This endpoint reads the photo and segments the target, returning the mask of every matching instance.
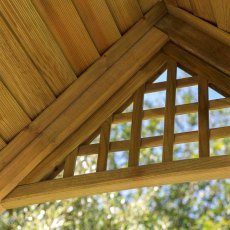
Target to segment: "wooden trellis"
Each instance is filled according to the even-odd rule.
[[[32,177],[27,180],[27,184],[23,183],[2,201],[2,204],[8,208],[37,202],[37,203],[50,200],[86,195],[144,186],[151,186],[172,183],[178,183],[191,181],[195,180],[212,179],[213,175],[217,178],[225,178],[225,169],[229,167],[229,157],[224,156],[210,157],[210,150],[209,141],[230,136],[230,127],[213,128],[209,129],[209,110],[215,110],[230,107],[230,99],[226,98],[213,100],[208,100],[208,91],[209,83],[207,79],[200,74],[192,74],[192,77],[177,79],[177,71],[178,63],[174,60],[168,57],[167,70],[167,82],[151,83],[166,69],[161,69],[156,75],[149,77],[148,81],[138,89],[132,97],[115,113],[104,122],[99,130],[94,133],[83,143],[66,157],[64,162],[61,163],[49,176],[42,179],[46,181],[29,185],[28,180],[34,181]],[[178,133],[174,133],[175,116],[192,113],[198,113],[198,117],[199,123],[197,131]],[[173,160],[173,150],[175,144],[191,143],[192,142],[199,142],[199,159]],[[80,156],[92,155],[93,154],[98,154],[96,172],[85,175],[74,176],[76,158]],[[164,134],[160,136],[156,136],[141,138],[142,120],[164,118]],[[198,102],[187,104],[175,105],[176,89],[198,85]],[[161,163],[140,166],[139,159],[140,150],[146,148],[160,147],[161,146],[163,150]],[[128,168],[110,170],[107,169],[108,156],[109,152],[116,152],[119,151],[129,151]],[[143,110],[143,106],[144,94],[162,91],[166,90],[166,102],[164,108],[156,108]],[[130,140],[116,141],[110,142],[111,125],[123,123],[124,122],[132,122]],[[133,103],[133,112],[122,112],[130,103]],[[99,143],[91,144],[92,140],[100,133],[100,139]],[[63,179],[52,179],[64,169]]]

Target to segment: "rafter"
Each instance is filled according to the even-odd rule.
[[[157,186],[167,184],[182,183],[186,182],[225,178],[230,172],[230,156],[217,156],[219,157],[205,158],[168,162],[145,166],[132,167],[124,169],[96,173],[85,175],[36,183],[28,185],[19,186],[0,203],[4,208],[9,209],[36,203],[40,203],[53,200],[70,198],[75,197],[91,195],[107,192],[134,188],[148,186]]]
[[[226,97],[230,97],[230,90],[229,92],[230,86],[230,77],[222,72],[216,69],[202,60],[193,55],[172,43],[168,43],[164,48],[164,52],[172,58],[176,60],[178,63],[184,67],[188,68],[189,70],[194,71],[195,69],[196,74],[201,75],[209,81],[209,84],[212,84],[222,92]]]
[[[204,33],[198,30],[179,19],[176,18],[170,15],[167,15],[162,19],[158,22],[156,26],[163,31],[168,34],[171,40],[186,50],[192,53],[211,65],[230,76],[230,64],[229,66],[230,58],[230,47],[216,40]]]
[[[0,199],[4,198],[8,193],[14,189],[21,180],[27,175],[58,146],[76,130],[80,128],[83,123],[92,115],[121,87],[132,78],[133,75],[155,54],[162,48],[168,40],[167,36],[156,28],[153,28],[148,32],[130,49],[110,68],[98,79],[91,85],[87,89],[82,95],[70,104],[68,108],[64,109],[62,113],[45,129],[39,134],[35,135],[35,139],[18,154],[7,166],[3,168],[0,174],[1,179],[0,184]],[[86,81],[90,78],[80,77]],[[103,119],[108,118],[102,116]]]

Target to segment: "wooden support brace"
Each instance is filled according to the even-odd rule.
[[[174,160],[173,159],[173,155],[174,137],[174,132],[175,114],[176,110],[175,108],[176,88],[176,80],[177,68],[177,64],[174,60],[170,59],[169,58],[168,65],[167,88],[166,93],[166,98],[165,119],[164,131],[163,146],[163,162],[170,161]]]

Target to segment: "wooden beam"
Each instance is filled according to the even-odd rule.
[[[188,24],[201,31],[205,33],[211,37],[228,46],[230,46],[230,34],[209,23],[177,7],[171,5],[167,5],[168,13],[182,20]]]
[[[198,96],[199,105],[198,107],[198,111],[199,131],[199,157],[208,157],[209,155],[210,150],[209,141],[209,110],[208,91],[208,81],[200,76],[199,77]]]
[[[170,59],[168,61],[168,73],[167,80],[166,101],[166,106],[165,111],[164,126],[163,147],[163,153],[162,158],[163,162],[170,161],[174,160],[173,159],[174,135],[175,113],[175,111],[176,91],[176,84],[177,68],[177,64],[174,60]]]
[[[205,158],[167,162],[144,166],[133,167],[111,171],[94,173],[86,175],[82,175],[69,178],[48,181],[27,185],[19,186],[0,203],[5,209],[9,209],[28,205],[36,203],[41,203],[54,200],[59,200],[76,197],[85,196],[115,191],[140,187],[157,186],[168,184],[172,184],[206,180],[217,179],[222,179],[228,177],[230,170],[230,156],[220,156],[216,157]]]
[[[177,105],[176,108],[176,115],[179,115],[191,113],[196,113],[198,110],[198,103],[190,103],[192,104]],[[153,119],[156,118],[160,118],[164,117],[165,108],[158,108],[156,109],[144,110],[143,115],[143,120]],[[209,101],[209,109],[212,110],[220,109],[225,108],[230,108],[230,98],[225,98],[223,99],[218,99]],[[126,122],[130,122],[132,119],[132,112],[128,112],[130,113],[123,113],[115,114],[113,117],[113,124],[117,124]]]
[[[180,48],[174,44],[172,43],[168,43],[164,48],[164,52],[171,57],[175,59],[178,63],[186,68],[187,68],[196,72],[196,74],[201,75],[209,81],[209,84],[213,84],[223,92],[224,92],[226,97],[230,97],[230,90],[229,92],[230,86],[230,77],[227,75],[216,69],[210,65],[200,59]]]
[[[176,132],[175,136],[174,144],[181,144],[185,143],[198,142],[199,140],[199,135],[198,131],[191,131],[193,132],[177,133]],[[154,137],[142,138],[140,147],[141,149],[145,148],[149,148],[158,147],[163,145],[163,136],[156,136]],[[213,140],[223,138],[230,137],[230,127],[228,126],[229,127],[224,127],[220,128],[210,129],[210,139]],[[124,151],[128,151],[129,149],[129,144],[130,146],[129,140],[125,140],[127,141],[121,141],[111,142],[110,145],[110,151],[113,152]],[[90,145],[84,145],[79,147],[79,156],[95,154],[98,154],[98,150],[99,146],[98,144],[92,144]]]
[[[40,180],[48,175],[52,169],[59,165],[70,152],[87,139],[89,135],[99,128],[103,122],[122,106],[132,96],[134,92],[152,76],[158,76],[158,71],[165,67],[166,63],[166,56],[161,54],[160,54],[155,57],[144,67],[136,74],[133,77],[130,81],[126,84],[109,100],[81,127],[77,130],[64,142],[57,148],[37,167],[24,179],[24,183],[28,183],[40,181]],[[156,68],[151,68],[154,66]]]
[[[156,26],[163,31],[168,34],[171,40],[186,50],[192,53],[226,74],[230,76],[230,64],[229,66],[230,58],[230,47],[222,43],[221,43],[202,32],[191,26],[181,20],[174,17],[170,15],[168,15],[158,22]]]
[[[141,142],[141,130],[142,126],[143,108],[144,95],[145,89],[145,85],[144,85],[140,87],[134,95],[133,106],[132,121],[131,134],[130,143],[129,156],[128,165],[129,167],[138,166],[139,164],[139,158]]]
[[[16,157],[19,152],[23,149],[34,139],[67,108],[74,101],[82,95],[85,90],[104,73],[126,53],[136,42],[145,35],[159,19],[167,13],[165,6],[162,2],[158,2],[148,13],[119,40],[97,61],[82,74],[80,78],[76,81],[64,92],[60,96],[57,100],[53,103],[42,113],[25,129],[11,141],[11,143],[6,146],[0,155],[0,170],[7,165],[10,161]]]
[[[110,138],[110,132],[112,119],[110,118],[103,123],[103,124],[101,128],[100,137],[99,150],[97,162],[97,172],[104,171],[106,170],[107,166],[107,162],[109,150]]]
[[[127,82],[131,79],[136,72],[148,62],[153,55],[157,53],[168,40],[167,36],[156,28],[153,28],[141,39],[125,54],[121,57],[117,63],[110,68],[97,80],[77,99],[51,124],[41,133],[27,146],[0,172],[0,178],[2,178],[0,182],[0,200],[5,196],[27,175],[58,146],[76,130],[92,115],[116,92]],[[108,117],[101,116],[105,119]],[[11,183],[8,183],[10,179]],[[96,130],[95,128],[92,132]]]
[[[0,150],[4,148],[6,145],[5,141],[1,138],[3,137],[0,137]]]

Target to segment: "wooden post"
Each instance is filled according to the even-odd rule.
[[[129,167],[136,166],[138,166],[139,161],[139,157],[141,141],[141,129],[142,125],[143,109],[143,101],[145,89],[145,85],[144,85],[135,93],[134,98],[133,111],[132,116],[132,120],[131,137],[130,144],[129,161],[128,163]]]
[[[210,137],[209,130],[209,109],[208,90],[208,81],[200,76],[199,78],[198,93],[198,97],[199,103],[198,107],[199,127],[199,156],[202,157],[208,157],[209,155],[210,150],[209,145],[209,135]]]
[[[166,93],[166,98],[165,119],[164,133],[163,144],[163,162],[170,161],[174,160],[173,159],[173,154],[174,136],[174,132],[175,112],[175,106],[176,86],[176,80],[177,64],[174,60],[170,59],[169,58],[168,65],[167,88]]]
[[[63,178],[74,176],[75,167],[76,161],[76,157],[78,152],[78,148],[76,149],[69,154],[66,158],[64,168],[64,173]]]
[[[99,151],[97,163],[97,172],[104,171],[106,170],[107,166],[107,162],[109,149],[110,139],[110,132],[112,120],[112,118],[108,118],[103,124],[101,128],[100,138]]]

